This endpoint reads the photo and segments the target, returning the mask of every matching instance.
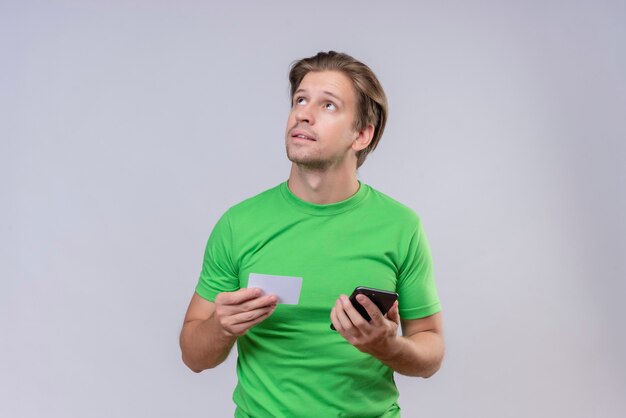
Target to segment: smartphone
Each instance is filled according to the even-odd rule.
[[[365,319],[369,322],[371,318],[365,309],[356,299],[357,294],[362,294],[370,298],[373,302],[380,310],[384,316],[398,298],[398,294],[397,293],[384,290],[359,286],[354,289],[349,299],[354,307],[361,315]],[[331,323],[330,329],[335,330],[335,326]]]

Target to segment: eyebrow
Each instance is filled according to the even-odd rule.
[[[329,91],[322,91],[322,93],[332,97],[336,100],[340,102],[342,104],[344,104],[343,100],[340,97],[333,93]],[[308,92],[304,89],[299,89],[294,92],[294,96],[297,94],[302,92],[306,93]]]

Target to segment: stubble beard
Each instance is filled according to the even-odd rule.
[[[288,159],[293,163],[303,168],[316,171],[323,170],[329,167],[332,163],[332,162],[319,157],[314,156],[309,153],[305,153],[291,152],[290,146],[286,144],[286,151]]]
[[[339,163],[347,157],[347,155],[338,155],[325,158],[320,155],[316,155],[310,151],[298,152],[299,150],[290,148],[289,144],[286,144],[286,153],[288,158],[291,162],[304,169],[316,171],[323,171]]]

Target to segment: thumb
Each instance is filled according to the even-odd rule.
[[[216,301],[217,303],[219,297],[219,303],[226,305],[237,305],[256,298],[262,295],[261,289],[255,288],[241,288],[237,290],[230,292],[222,292],[217,295]]]
[[[398,324],[400,322],[398,306],[398,302],[396,301],[392,307],[390,309],[387,314],[387,318],[392,321]]]

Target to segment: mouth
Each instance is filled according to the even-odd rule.
[[[291,133],[291,137],[295,139],[299,139],[309,141],[316,141],[315,137],[311,134],[305,131],[301,130],[296,130]]]

